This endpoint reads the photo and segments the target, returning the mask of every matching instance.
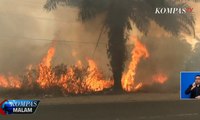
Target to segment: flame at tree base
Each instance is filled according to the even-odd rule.
[[[80,60],[74,65],[72,66],[61,65],[53,67],[51,63],[53,58],[55,54],[55,48],[51,47],[48,51],[46,56],[42,60],[40,64],[34,69],[30,66],[27,72],[22,78],[9,75],[10,76],[0,75],[0,88],[20,90],[21,89],[25,89],[29,91],[34,91],[38,89],[38,94],[46,94],[44,93],[50,94],[57,90],[64,95],[69,94],[81,94],[98,92],[107,89],[111,88],[114,84],[114,80],[110,78],[105,78],[103,74],[99,69],[96,64],[94,60],[90,59],[86,59],[88,65],[84,66]],[[136,38],[134,38],[135,47],[133,49],[131,53],[131,60],[126,70],[123,74],[121,82],[123,90],[127,92],[135,92],[141,89],[146,85],[150,85],[153,83],[163,84],[168,80],[167,76],[163,73],[159,73],[152,76],[152,81],[146,83],[139,81],[135,81],[136,70],[139,63],[142,58],[148,58],[149,54],[147,48]]]
[[[128,67],[128,68],[127,72],[124,72],[122,78],[122,87],[125,91],[129,92],[133,92],[139,90],[141,87],[142,89],[143,83],[139,82],[137,84],[135,80],[136,70],[137,66],[141,59],[142,58],[148,58],[149,56],[149,54],[145,46],[136,38],[132,39],[134,40],[135,46],[133,50],[132,51],[131,55],[132,55],[130,63]]]

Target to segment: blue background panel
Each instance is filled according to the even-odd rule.
[[[196,72],[195,70],[195,72],[191,72],[187,71],[188,72],[181,72],[181,81],[179,82],[181,82],[180,86],[181,84],[180,88],[181,88],[180,92],[181,96],[181,99],[186,99],[190,98],[190,94],[188,95],[185,94],[185,91],[189,86],[190,85],[195,81],[195,77],[198,75],[200,75],[200,71]]]

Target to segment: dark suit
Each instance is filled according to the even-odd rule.
[[[186,95],[190,94],[190,98],[194,98],[200,95],[200,86],[197,86],[192,90],[191,91],[192,85],[191,85],[186,89],[185,94],[188,94]]]

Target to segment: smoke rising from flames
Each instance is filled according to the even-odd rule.
[[[50,89],[56,86],[60,88],[64,94],[71,93],[77,94],[82,93],[87,93],[99,91],[109,88],[114,85],[114,81],[110,79],[106,80],[105,79],[102,73],[98,68],[95,62],[91,59],[87,59],[88,64],[88,68],[83,66],[81,61],[78,61],[76,65],[71,67],[68,67],[66,73],[62,74],[61,75],[60,77],[56,74],[52,67],[52,65],[51,61],[55,54],[55,48],[51,47],[48,51],[46,56],[44,57],[39,65],[37,70],[38,74],[38,78],[37,78],[36,82],[41,89]],[[12,88],[21,89],[23,86],[23,82],[19,79],[16,77],[11,76],[7,77],[6,77],[2,75],[0,77],[0,87],[3,88]],[[31,78],[33,77],[27,76],[29,81],[29,85],[33,85],[35,80]]]
[[[114,84],[114,81],[110,78],[105,78],[103,74],[99,69],[96,64],[94,60],[87,58],[86,60],[88,65],[89,66],[85,67],[80,60],[73,66],[67,67],[67,68],[64,72],[59,75],[57,74],[52,65],[52,60],[55,55],[56,51],[56,50],[53,43],[51,48],[50,47],[47,53],[43,58],[41,62],[36,69],[36,71],[38,74],[35,81],[34,77],[27,75],[28,85],[31,86],[36,83],[40,88],[44,90],[49,89],[53,89],[54,87],[58,87],[62,92],[64,94],[72,93],[74,94],[78,94],[94,92],[101,91],[105,89],[111,88]],[[136,38],[133,38],[135,45],[135,46],[132,51],[131,56],[132,54],[131,60],[126,71],[123,74],[122,81],[121,79],[123,89],[128,92],[134,92],[141,89],[146,84],[142,82],[138,81],[135,80],[136,70],[142,58],[147,58],[150,56],[148,51],[146,47],[135,37]],[[0,75],[0,87],[3,88],[8,88],[23,89],[24,84],[23,80],[20,80],[20,78],[11,76],[5,77],[4,75]],[[161,73],[161,74],[156,75],[152,78],[153,82],[148,82],[150,83],[154,82],[162,84],[167,80],[167,76],[165,74]],[[32,66],[29,67],[29,73],[32,69]]]
[[[132,80],[134,81],[134,88],[138,90],[143,89],[146,84],[152,84],[154,83],[163,84],[168,87],[167,90],[171,89],[171,86],[174,86],[174,88],[178,89],[179,81],[179,72],[184,69],[184,62],[187,58],[191,51],[190,45],[183,41],[177,38],[173,39],[165,36],[163,37],[164,32],[159,29],[152,28],[151,34],[146,39],[145,37],[141,38],[141,43],[145,44],[146,49],[148,49],[150,56],[147,60],[143,60],[144,56],[141,57],[134,71],[137,73],[132,76]],[[80,93],[85,90],[76,90],[82,86],[82,82],[78,82],[76,75],[77,71],[83,70],[87,72],[86,66],[81,65],[85,56],[89,56],[91,50],[93,50],[93,44],[88,45],[84,45],[80,44],[73,46],[67,44],[67,47],[65,44],[63,50],[59,45],[59,48],[56,47],[56,51],[58,51],[54,58],[60,60],[53,60],[53,62],[62,61],[67,60],[67,64],[71,64],[75,61],[82,60],[73,66],[67,68],[67,72],[64,71],[65,75],[58,76],[53,67],[50,60],[48,65],[42,62],[37,66],[37,71],[39,74],[32,78],[29,75],[28,79],[28,86],[36,82],[37,79],[37,84],[42,83],[42,76],[39,80],[39,76],[45,75],[45,72],[54,79],[50,79],[46,76],[49,80],[47,83],[39,87],[46,89],[51,87],[53,80],[56,79],[55,85],[60,86],[67,94],[70,90],[72,91],[76,91],[76,93]],[[43,47],[40,40],[37,45],[33,44],[29,45],[29,41],[25,40],[23,41],[19,40],[15,36],[10,40],[4,43],[6,44],[1,44],[1,51],[3,51],[1,56],[1,72],[11,71],[12,72],[18,71],[22,68],[31,63],[37,64],[38,60],[45,50],[44,48],[47,44],[46,43]],[[98,24],[93,21],[89,21],[87,26],[82,25],[81,23],[75,22],[75,17],[77,14],[76,10],[70,8],[66,8],[69,10],[63,9],[55,12],[55,18],[62,18],[63,23],[59,22],[54,23],[59,32],[59,35],[55,37],[59,39],[92,42],[96,41],[99,31],[97,31],[97,27],[100,28],[100,21]],[[23,80],[18,76],[14,76],[11,74],[6,75],[0,74],[0,88],[23,88]],[[34,33],[38,30],[34,28],[42,25],[36,25],[32,23],[26,23],[24,29],[27,28],[31,30],[25,33],[26,30],[23,31],[6,29],[8,25],[2,26],[2,31],[8,30],[7,34],[10,35],[10,31],[20,32],[20,35],[28,34],[26,35],[28,36],[40,38],[45,38],[46,36],[42,36],[38,34],[43,32]],[[106,48],[103,46],[99,46],[97,50],[96,55],[95,63],[102,66],[97,67],[106,68],[102,65],[106,65],[108,62],[106,52]],[[20,20],[18,16],[13,16],[17,18],[17,20],[13,22],[14,21],[10,17],[6,17],[5,24],[8,20],[12,20],[12,24],[23,26],[24,22],[19,25],[18,21],[31,21],[23,16]],[[49,28],[49,24],[45,23],[45,31],[47,31],[47,35],[52,37],[55,27]],[[106,42],[107,39],[105,34],[101,41]],[[46,69],[43,74],[39,75],[42,69]],[[12,40],[17,40],[14,44],[10,44],[14,41]],[[60,81],[59,85],[57,85],[57,81],[61,80]],[[75,50],[74,54],[70,51]],[[126,72],[130,70],[126,70],[124,74],[129,72]],[[129,86],[130,91],[133,89]],[[61,55],[60,51],[64,51]],[[31,67],[29,71],[33,70]],[[18,26],[13,28],[19,28]],[[45,60],[45,56],[42,61]],[[82,74],[85,72],[79,72]],[[67,79],[71,79],[66,82]],[[67,23],[72,23],[70,25]],[[14,33],[18,35],[19,33]],[[73,57],[70,56],[71,53]],[[78,84],[73,84],[74,82]],[[132,84],[133,82],[128,83]],[[68,13],[68,15],[64,14]],[[103,72],[105,71],[103,68]]]

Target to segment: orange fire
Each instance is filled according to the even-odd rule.
[[[20,78],[9,75],[9,76],[0,75],[0,87],[3,88],[20,88],[22,84],[19,79]]]
[[[157,73],[159,74],[153,75],[152,80],[153,78],[153,82],[161,84],[164,84],[167,80],[168,79],[167,75],[166,75],[162,73]]]
[[[72,66],[65,66],[65,68],[63,72],[61,69],[61,73],[60,75],[60,71],[56,71],[52,65],[52,60],[55,54],[55,48],[51,47],[46,54],[39,65],[36,67],[34,76],[31,73],[32,69],[32,65],[28,67],[28,71],[26,75],[26,80],[25,82],[18,77],[11,76],[11,75],[6,76],[0,74],[0,88],[18,88],[27,87],[29,88],[36,84],[40,88],[44,90],[49,89],[53,89],[54,87],[58,88],[65,94],[71,93],[75,94],[88,93],[100,91],[103,91],[104,89],[111,88],[114,84],[114,80],[113,80],[109,78],[105,78],[102,72],[98,67],[94,60],[90,59],[86,59],[87,63],[87,65],[83,65],[82,61],[78,60],[76,64]],[[130,92],[136,91],[142,88],[145,84],[146,83],[136,81],[135,78],[136,73],[136,69],[138,64],[142,58],[148,58],[149,54],[147,48],[136,38],[134,38],[135,47],[133,49],[131,53],[132,56],[127,71],[123,73],[122,80],[122,87],[125,91]],[[166,75],[162,73],[160,73],[153,76],[152,79],[154,83],[164,84],[167,80],[168,79]],[[151,81],[150,81],[148,85],[149,85],[153,82]]]
[[[87,60],[88,64],[88,66],[85,70],[84,67],[82,65],[81,61],[78,61],[75,67],[70,67],[68,70],[67,74],[61,77],[59,85],[63,88],[64,92],[69,93],[77,93],[75,94],[82,93],[93,92],[97,91],[101,91],[112,86],[113,86],[113,80],[105,80],[103,79],[103,75],[99,70],[97,67],[96,63],[93,60],[89,59]],[[80,72],[79,74],[81,75],[76,75],[78,74],[74,71],[78,71]]]
[[[50,48],[47,54],[43,59],[39,66],[39,76],[37,82],[41,88],[45,89],[46,88],[50,88],[54,86],[60,87],[64,93],[76,93],[74,94],[83,93],[99,91],[101,91],[104,89],[109,88],[114,85],[112,84],[114,83],[113,80],[104,80],[103,75],[103,73],[101,73],[96,64],[93,60],[87,58],[88,66],[87,68],[84,68],[81,61],[79,60],[76,65],[69,67],[66,73],[67,74],[64,74],[60,77],[57,76],[51,67],[52,66],[51,63],[53,57],[55,53],[55,49],[53,48],[54,47]]]
[[[42,61],[39,66],[39,77],[37,81],[37,82],[40,86],[42,88],[50,87],[50,85],[53,85],[55,81],[55,75],[52,71],[51,66],[51,62],[53,57],[55,53],[55,48],[53,47],[51,47],[48,51],[47,55],[42,59]]]
[[[53,57],[55,54],[55,48],[53,47],[51,47],[48,51],[47,55],[44,57],[41,63],[43,65],[49,68],[51,66],[51,62]]]
[[[104,80],[103,75],[99,70],[97,67],[96,63],[93,60],[89,59],[87,60],[89,65],[87,72],[89,73],[86,78],[85,81],[86,85],[88,88],[89,89],[93,91],[101,91],[106,88],[110,88],[112,85],[113,87],[114,81],[110,80]]]
[[[148,50],[146,48],[137,38],[132,39],[134,40],[135,46],[133,49],[131,55],[132,53],[131,61],[128,67],[128,68],[127,72],[124,72],[122,78],[122,86],[125,91],[130,92],[139,90],[143,85],[143,83],[139,82],[139,83],[135,81],[136,70],[137,66],[141,59],[142,58],[148,58],[149,56]]]

